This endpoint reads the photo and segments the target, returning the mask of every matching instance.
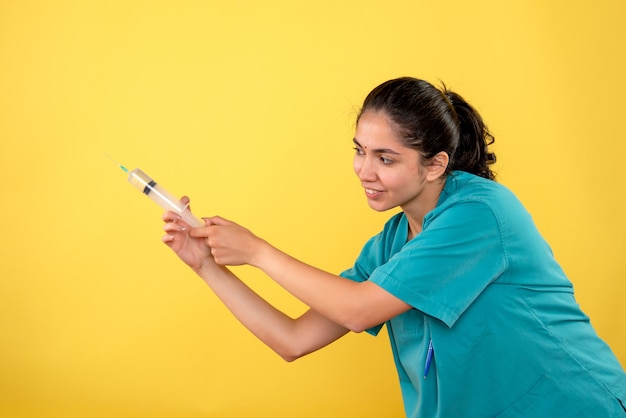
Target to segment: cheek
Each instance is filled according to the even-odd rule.
[[[382,184],[383,183],[387,189],[392,190],[397,193],[411,192],[414,187],[421,182],[420,181],[419,176],[414,173],[410,173],[393,171],[389,171],[380,174],[379,178]]]

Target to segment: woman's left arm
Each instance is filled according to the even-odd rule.
[[[300,261],[279,250],[250,231],[235,223],[219,217],[206,218],[207,225],[190,231],[192,236],[205,238],[216,263],[227,266],[233,266],[246,264],[259,268],[287,291],[313,309],[337,323],[355,332],[360,332],[380,324],[412,308],[376,284],[368,282],[357,282],[329,273]]]

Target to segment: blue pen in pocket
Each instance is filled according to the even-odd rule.
[[[424,369],[424,379],[426,379],[429,371],[434,353],[433,344],[432,339],[430,339],[429,345],[428,347],[426,359]]]

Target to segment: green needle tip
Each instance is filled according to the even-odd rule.
[[[114,159],[109,155],[105,153],[105,157],[106,156],[119,166],[125,173],[128,173],[129,171],[126,167],[120,164]]]

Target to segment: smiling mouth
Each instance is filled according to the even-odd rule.
[[[381,191],[368,188],[365,188],[365,191],[368,196],[374,196],[378,195],[382,193]]]

